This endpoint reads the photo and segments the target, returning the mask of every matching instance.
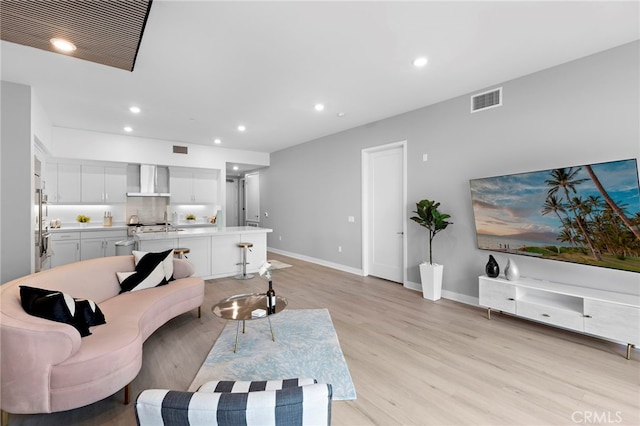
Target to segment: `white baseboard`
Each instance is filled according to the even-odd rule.
[[[404,287],[409,289],[412,290],[422,293],[422,286],[420,283],[410,282],[412,281],[408,281],[404,283]]]
[[[334,269],[353,274],[363,276],[363,273],[362,269],[355,268],[311,257],[278,249],[267,247],[267,251],[305,261],[328,267]]]
[[[442,289],[442,296],[443,298],[475,306],[479,306],[479,302],[478,298]],[[404,287],[415,291],[422,292],[422,287],[421,283],[407,281],[404,285]]]
[[[269,247],[268,246],[267,251],[305,261],[328,267],[345,272],[351,273],[356,275],[363,276],[363,273],[362,269],[355,268],[303,255]],[[442,289],[442,297],[451,300],[475,306],[479,306],[479,302],[478,298],[454,292],[449,291]],[[404,287],[422,293],[422,284],[409,281],[404,283]]]

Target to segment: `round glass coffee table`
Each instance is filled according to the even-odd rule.
[[[242,332],[245,333],[245,321],[250,320],[264,319],[266,317],[268,320],[272,341],[276,341],[271,323],[270,316],[278,313],[282,311],[286,308],[288,303],[287,299],[276,295],[276,306],[275,313],[270,315],[266,315],[267,305],[266,293],[253,293],[251,294],[244,294],[228,297],[213,305],[212,312],[217,316],[223,319],[237,321],[237,326],[234,353],[237,353],[240,322],[242,320]],[[259,310],[263,310],[264,314],[261,316]]]

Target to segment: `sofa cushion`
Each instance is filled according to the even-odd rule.
[[[120,293],[131,291],[136,291],[154,287],[164,285],[173,277],[173,249],[157,253],[150,253],[135,251],[133,252],[135,261],[135,272],[118,272],[117,274],[121,287]]]
[[[83,338],[91,334],[83,317],[76,316],[76,301],[70,296],[59,291],[49,290],[25,286],[20,286],[21,303],[25,311],[31,315],[50,320],[69,324],[75,327]]]

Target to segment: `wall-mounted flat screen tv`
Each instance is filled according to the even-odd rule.
[[[624,160],[475,179],[470,180],[470,185],[478,248],[483,249],[636,272],[640,272],[640,189],[636,159]]]

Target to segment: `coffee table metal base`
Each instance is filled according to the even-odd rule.
[[[239,330],[240,326],[240,321],[237,321],[237,325],[236,336],[235,340],[234,353],[237,353],[238,349]],[[275,342],[275,337],[271,322],[269,316],[267,316],[268,321],[272,339],[273,342]],[[242,320],[242,333],[245,334],[245,320]]]

